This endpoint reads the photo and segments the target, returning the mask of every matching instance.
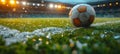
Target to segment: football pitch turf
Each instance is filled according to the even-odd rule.
[[[19,41],[10,45],[6,46],[6,39],[14,37],[14,35],[7,36],[9,37],[3,37],[6,35],[1,35],[2,32],[6,34],[7,33],[3,32],[4,28],[3,31],[0,27],[0,54],[34,54],[62,54],[60,53],[67,54],[118,54],[120,50],[120,18],[96,18],[93,24],[91,25],[95,25],[88,28],[75,28],[71,23],[69,18],[9,18],[1,18],[0,21],[0,25],[3,26],[7,27],[11,29],[15,29],[21,32],[32,32],[38,29],[53,27],[57,28],[55,29],[60,28],[62,31],[65,30],[64,32],[56,33],[53,36],[49,31],[45,33],[46,34],[42,36],[38,36],[36,35],[31,38],[27,38],[27,40],[26,42],[22,41]],[[103,24],[99,26],[100,23],[102,23]],[[14,39],[12,40],[8,40],[10,41],[14,41]],[[54,32],[54,31],[55,30],[51,31]],[[18,35],[20,36],[19,33]],[[114,23],[115,22],[117,23]],[[51,38],[48,38],[49,37]]]
[[[6,18],[4,19],[0,19],[0,25],[2,25],[8,27],[12,29],[16,29],[22,31],[31,31],[42,28],[49,27],[58,27],[63,28],[72,27],[70,28],[75,27],[71,24],[71,20],[68,18],[12,18],[8,19],[10,18]],[[116,21],[120,20],[119,18],[96,18],[93,24],[98,23],[100,23],[109,21],[113,22],[111,21]]]

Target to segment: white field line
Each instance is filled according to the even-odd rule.
[[[92,24],[91,26],[99,26],[108,24],[115,23],[120,23],[120,19],[119,21],[110,21],[99,23]]]
[[[92,27],[105,25],[115,23],[120,23],[120,20],[116,21],[111,21],[103,22],[99,23],[91,24]],[[81,29],[78,27],[70,29],[73,30],[73,31],[77,29]]]
[[[6,42],[6,45],[10,45],[12,43],[21,42],[25,42],[29,39],[27,38],[31,38],[35,36],[44,36],[49,39],[51,39],[51,36],[55,34],[62,33],[65,31],[72,31],[80,28],[63,29],[64,28],[53,27],[49,27],[35,30],[32,32],[21,32],[15,29],[11,29],[7,27],[0,25],[0,36],[4,36],[3,37]],[[98,23],[90,25],[93,26],[99,26],[107,24],[116,23],[120,23],[120,21],[107,21],[109,22]]]

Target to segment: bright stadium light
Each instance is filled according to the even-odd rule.
[[[40,4],[37,4],[37,6],[40,6]]]
[[[17,1],[16,0],[16,4],[19,4],[21,2]]]
[[[24,1],[21,3],[24,5],[28,4]]]
[[[103,6],[106,6],[106,4],[103,4]]]
[[[33,6],[35,6],[35,3],[33,3]]]
[[[59,5],[55,5],[55,8],[59,7],[57,6]]]
[[[100,5],[97,5],[97,7],[100,7]]]
[[[6,0],[1,0],[2,4],[5,4],[6,2]]]
[[[49,7],[52,8],[55,6],[53,4],[49,4]]]
[[[112,6],[112,3],[109,3],[109,6]]]
[[[116,6],[117,5],[120,3],[116,2]]]
[[[10,0],[10,4],[13,5],[15,4],[15,0]]]
[[[1,0],[1,2],[7,2],[5,0]]]
[[[58,8],[62,8],[62,6],[60,5],[58,5]]]

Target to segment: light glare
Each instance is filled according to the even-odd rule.
[[[120,3],[116,2],[116,6],[117,5]]]
[[[58,8],[61,8],[61,5],[58,5]]]
[[[24,5],[26,5],[26,2],[24,1],[21,3]]]
[[[16,1],[17,4],[19,4],[19,1]]]
[[[103,6],[106,6],[104,3]]]
[[[49,7],[52,8],[55,6],[52,4],[50,4]]]
[[[6,2],[6,0],[1,0],[2,4],[5,4]]]
[[[7,2],[5,0],[1,0],[1,2]]]
[[[33,3],[33,6],[35,6],[35,3]]]
[[[11,5],[15,4],[15,1],[14,0],[10,0],[10,4],[13,4]]]
[[[109,3],[110,6],[112,6],[112,3]]]
[[[55,5],[55,8],[57,8],[57,5]]]
[[[37,4],[37,6],[40,6],[40,4]]]

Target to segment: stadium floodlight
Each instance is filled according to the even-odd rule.
[[[59,5],[55,5],[55,8],[59,7],[57,6]]]
[[[40,6],[40,4],[37,4],[37,6]]]
[[[15,4],[15,0],[10,0],[10,4],[13,5]]]
[[[106,4],[103,4],[103,6],[106,6]]]
[[[35,6],[35,3],[31,4],[34,6]]]
[[[21,2],[17,1],[16,0],[16,4],[19,4]]]
[[[100,7],[100,5],[97,5],[97,7]]]
[[[49,4],[49,7],[52,8],[54,7],[54,4]]]
[[[1,0],[1,2],[7,2],[5,0]]]
[[[60,5],[58,5],[58,8],[62,8],[62,6]]]
[[[5,4],[6,2],[6,0],[1,0],[2,4]]]
[[[116,6],[117,5],[120,3],[116,2]]]
[[[109,6],[112,6],[112,3],[109,3]]]
[[[21,3],[24,5],[28,4],[24,1]]]

